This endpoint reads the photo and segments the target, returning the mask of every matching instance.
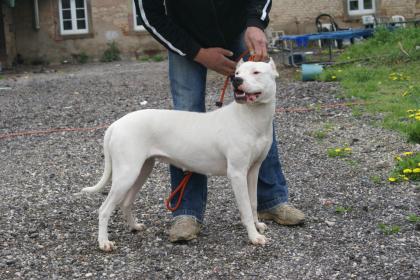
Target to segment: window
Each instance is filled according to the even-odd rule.
[[[348,12],[349,15],[356,15],[371,14],[375,13],[375,0],[347,0]]]
[[[59,4],[60,24],[60,30],[62,35],[84,34],[88,33],[88,20],[87,15],[86,0],[58,0]]]
[[[137,31],[144,31],[145,29],[143,25],[142,19],[140,14],[138,14],[136,9],[134,1],[139,1],[137,0],[133,0],[132,7],[133,5],[133,10],[134,30]]]

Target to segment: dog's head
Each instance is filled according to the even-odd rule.
[[[274,61],[270,58],[270,62],[254,62],[250,61],[246,62],[240,61],[237,66],[234,78],[231,80],[234,87],[234,95],[236,103],[246,104],[269,103],[275,98],[276,88],[275,78],[279,76]]]

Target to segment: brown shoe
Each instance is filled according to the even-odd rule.
[[[258,213],[259,219],[264,220],[272,220],[279,224],[284,225],[298,225],[304,223],[305,216],[303,212],[293,207],[288,204],[283,204],[268,210],[259,212]]]
[[[185,215],[181,215],[181,216],[176,217],[173,224],[170,229],[169,234],[169,238],[170,242],[187,241],[197,238],[197,236],[201,229],[201,224],[192,216]]]

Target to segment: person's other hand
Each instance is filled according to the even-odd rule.
[[[227,57],[230,57],[234,54],[230,51],[222,48],[201,48],[198,53],[194,59],[197,62],[201,64],[207,68],[215,71],[220,74],[228,76],[234,73],[236,65],[236,63]]]
[[[254,55],[254,60],[257,61],[263,61],[268,59],[267,46],[267,39],[265,33],[260,28],[256,27],[248,27],[245,32],[245,42],[247,47],[250,52],[251,55]]]

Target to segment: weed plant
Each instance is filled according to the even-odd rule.
[[[406,152],[401,155],[395,157],[396,163],[394,169],[391,174],[391,176],[387,179],[392,183],[404,181],[420,181],[420,152]]]
[[[120,51],[115,41],[108,43],[108,48],[105,50],[101,59],[102,62],[108,62],[117,61],[121,59],[120,55]]]

